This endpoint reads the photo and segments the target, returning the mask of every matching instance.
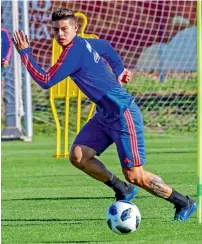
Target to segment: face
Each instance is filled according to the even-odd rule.
[[[59,45],[60,45],[64,48],[69,44],[76,35],[78,28],[77,24],[73,21],[71,20],[59,20],[57,21],[53,21],[52,23],[53,33],[54,31],[54,36]]]

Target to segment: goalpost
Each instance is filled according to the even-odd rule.
[[[199,178],[197,192],[199,205],[198,212],[199,218],[199,222],[202,223],[202,73],[201,69],[202,65],[202,2],[199,0],[197,2],[197,40],[198,66],[198,176]]]
[[[4,87],[4,92],[2,93],[4,106],[1,110],[2,118],[2,127],[3,127],[2,131],[1,140],[7,140],[22,139],[27,141],[31,140],[33,135],[32,124],[32,104],[31,83],[31,79],[28,73],[22,65],[19,55],[13,47],[13,52],[10,64],[4,71],[3,79]],[[2,26],[7,29],[11,37],[15,30],[24,29],[29,36],[28,2],[25,0],[23,1],[5,1],[1,2],[2,16]]]

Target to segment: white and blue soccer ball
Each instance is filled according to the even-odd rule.
[[[120,234],[127,234],[133,232],[135,232],[138,228],[141,222],[141,215],[139,210],[137,206],[131,202],[122,200],[121,200],[114,203],[108,208],[106,216],[107,223],[110,229],[114,232]]]

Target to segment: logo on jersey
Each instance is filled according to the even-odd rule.
[[[126,157],[123,162],[126,163],[130,163],[132,161]]]
[[[99,54],[95,51],[93,51],[94,59],[95,62],[98,63],[100,59],[100,58]]]
[[[100,57],[98,53],[94,50],[93,49],[93,54],[95,63],[98,63],[100,59]],[[86,44],[86,47],[90,53],[92,52],[92,48],[90,44],[85,40]]]
[[[92,52],[92,48],[90,44],[85,40],[86,44],[86,47],[90,53]]]

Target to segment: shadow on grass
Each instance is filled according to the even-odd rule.
[[[1,226],[4,227],[12,227],[16,228],[16,226],[20,227],[29,226],[40,226],[45,225],[45,226],[54,224],[54,226],[57,222],[57,225],[82,225],[87,223],[85,222],[104,222],[102,221],[106,222],[106,219],[104,218],[100,218],[92,219],[94,218],[82,219],[58,219],[54,218],[48,219],[41,219],[38,218],[34,219],[3,219],[1,220],[2,224]],[[158,221],[159,222],[164,223],[168,223],[166,224],[173,222],[171,219],[162,219],[162,217],[160,216],[158,217],[143,217],[142,220]],[[190,218],[193,219],[197,219],[196,215]],[[72,242],[68,242],[66,243],[70,243]]]
[[[65,222],[77,224],[75,223],[81,223],[87,221],[102,221],[106,219],[102,218],[104,219],[100,218],[94,219],[91,218],[87,219],[59,219],[55,218],[47,219],[41,219],[37,218],[35,219],[3,219],[0,221],[4,222],[2,221],[8,222],[6,221],[11,222],[36,222],[34,221],[39,222]]]
[[[52,241],[48,242],[42,242],[45,243],[57,243],[55,244],[60,243],[66,243],[70,244],[79,243],[109,243],[109,239],[108,241],[71,241],[63,242],[59,241],[61,242],[54,241],[56,242]],[[110,242],[112,242],[111,240]],[[115,242],[117,242],[116,240]]]
[[[50,197],[52,198],[49,197],[45,198],[21,198],[17,199],[19,198],[13,199],[5,199],[3,200],[2,198],[2,201],[42,201],[51,200],[55,201],[60,200],[106,200],[108,199],[112,200],[116,200],[115,199],[114,197]],[[142,199],[154,197],[151,195],[147,195],[149,196],[138,196],[137,199]]]

